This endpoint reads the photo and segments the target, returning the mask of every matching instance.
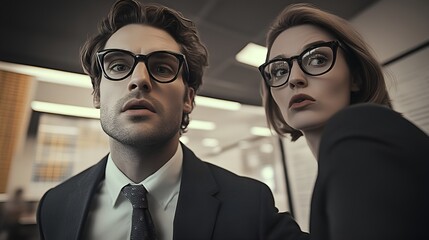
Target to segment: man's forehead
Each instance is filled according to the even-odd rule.
[[[137,53],[143,54],[158,50],[167,50],[176,52],[180,52],[181,49],[180,46],[170,34],[164,30],[150,26],[142,24],[130,24],[123,27],[118,30],[110,37],[106,43],[105,48],[106,49],[114,48],[118,49],[122,49]]]

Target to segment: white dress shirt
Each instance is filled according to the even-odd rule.
[[[123,240],[130,239],[131,228],[132,210],[131,204],[120,192],[123,187],[128,184],[142,184],[148,191],[149,210],[153,219],[159,240],[173,240],[173,224],[177,203],[180,187],[183,157],[180,143],[175,154],[164,166],[140,183],[135,183],[120,171],[114,163],[109,153],[105,173],[105,179],[100,185],[99,190],[94,197],[85,228],[84,239],[89,240]]]

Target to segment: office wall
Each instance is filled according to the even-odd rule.
[[[16,154],[22,151],[23,143],[25,139],[25,133],[28,123],[29,113],[28,109],[33,93],[34,78],[31,76],[5,71],[0,71],[0,153],[0,193],[5,193],[7,189],[11,170],[13,166]]]

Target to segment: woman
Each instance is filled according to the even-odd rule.
[[[265,108],[269,125],[281,136],[291,135],[293,142],[303,135],[319,165],[318,174],[311,204],[310,233],[313,239],[334,240],[367,239],[429,239],[429,231],[425,230],[429,213],[429,140],[428,136],[392,109],[381,68],[360,35],[344,19],[306,4],[296,4],[288,7],[276,18],[267,35],[267,61],[259,68],[264,80],[262,90]]]

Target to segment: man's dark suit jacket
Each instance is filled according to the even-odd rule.
[[[183,145],[183,168],[181,185],[174,222],[173,239],[178,240],[206,239],[219,240],[283,239],[288,240],[307,239],[308,235],[302,232],[297,224],[288,213],[279,213],[275,207],[272,193],[267,186],[255,180],[238,176],[226,170],[202,161],[194,155],[192,151]],[[100,162],[45,193],[40,202],[37,217],[41,238],[47,240],[69,240],[81,239],[85,230],[86,221],[92,200],[100,183],[104,178],[107,156]]]
[[[310,232],[313,240],[393,240],[416,239],[429,239],[429,161],[429,136],[397,113],[384,107],[370,104],[362,104],[349,107],[341,111],[332,118],[324,130],[319,151],[318,165],[319,169],[312,200]]]

